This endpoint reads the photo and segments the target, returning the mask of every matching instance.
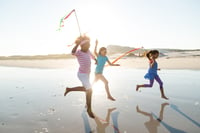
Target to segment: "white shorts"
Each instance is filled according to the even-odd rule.
[[[82,73],[78,72],[78,77],[82,84],[86,90],[93,88],[92,87],[90,83],[90,78],[89,74],[85,73]]]

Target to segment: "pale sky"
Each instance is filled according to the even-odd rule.
[[[95,39],[99,39],[99,47],[110,45],[118,45],[135,47],[154,48],[198,49],[200,49],[200,0],[0,0],[0,55],[24,55],[47,54],[58,54],[69,53],[73,47],[67,47],[67,45],[72,44],[79,35],[79,33],[76,21],[75,15],[73,14],[65,21],[64,26],[60,32],[56,31],[59,25],[60,19],[74,9],[76,10],[82,34],[83,33],[87,33],[91,38],[91,45],[94,45]]]

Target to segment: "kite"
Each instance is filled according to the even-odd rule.
[[[57,31],[60,31],[63,26],[64,28],[64,21],[70,17],[72,13],[74,13],[77,21],[78,28],[79,28],[80,35],[81,37],[81,32],[78,19],[76,13],[75,9],[73,9],[70,13],[61,18],[60,21],[59,27]]]

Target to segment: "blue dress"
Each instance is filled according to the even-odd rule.
[[[158,77],[157,73],[158,65],[156,61],[155,60],[153,67],[151,67],[148,69],[148,73],[143,77],[146,79],[153,80],[157,75]]]

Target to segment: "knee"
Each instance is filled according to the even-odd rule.
[[[150,84],[149,87],[153,87],[153,84]]]
[[[107,81],[104,83],[107,85],[110,83]]]
[[[103,84],[108,85],[109,82],[107,80],[103,82],[105,83]]]
[[[145,86],[147,87],[153,87],[153,84],[149,84],[147,85]]]
[[[150,82],[149,87],[153,87],[153,83],[151,83]]]
[[[160,84],[160,88],[163,88],[163,82],[161,80]]]
[[[91,94],[92,93],[92,89],[87,89],[86,92],[87,94]]]

